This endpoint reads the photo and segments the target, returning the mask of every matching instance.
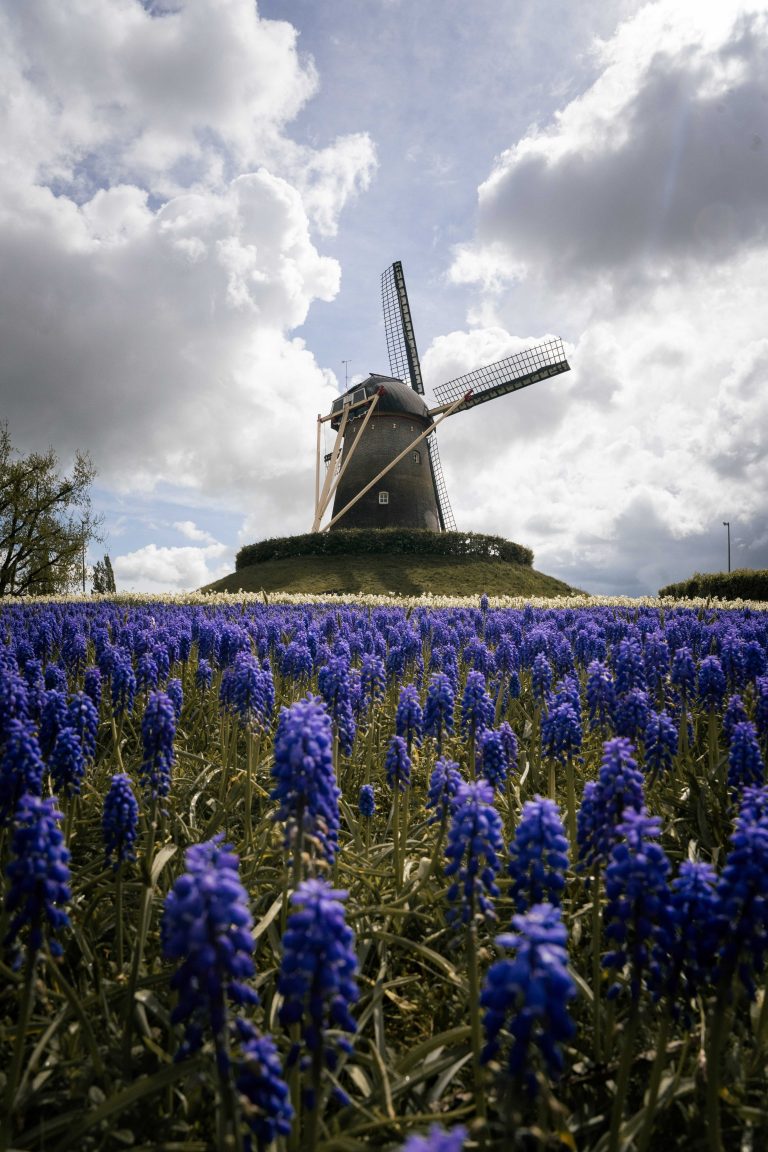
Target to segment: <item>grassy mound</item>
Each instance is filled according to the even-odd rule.
[[[246,566],[205,588],[206,592],[288,592],[312,594],[338,594],[357,593],[417,596],[424,594],[460,596],[491,595],[557,597],[576,591],[562,581],[538,572],[528,565],[489,559],[470,558],[463,556],[351,553],[345,555],[301,556],[268,560]]]

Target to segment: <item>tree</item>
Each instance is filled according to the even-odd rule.
[[[114,574],[109,554],[105,554],[103,561],[97,561],[93,568],[93,593],[111,594],[116,592],[116,586]]]
[[[60,475],[58,459],[54,450],[22,456],[14,450],[7,425],[0,426],[0,596],[55,594],[67,591],[84,583],[85,555],[89,541],[98,540],[102,517],[92,514],[90,488],[96,473],[88,454],[77,452],[70,475]]]

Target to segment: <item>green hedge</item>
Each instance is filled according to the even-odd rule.
[[[311,555],[378,554],[407,554],[494,559],[530,567],[534,564],[532,550],[500,537],[471,533],[449,532],[440,533],[422,530],[388,528],[384,529],[352,529],[312,533],[281,538],[274,538],[244,546],[236,555],[236,570],[269,560]]]
[[[660,590],[659,595],[680,598],[709,597],[730,600],[740,599],[758,601],[768,601],[768,570],[739,569],[728,573],[704,574],[696,573],[688,580],[666,586]]]

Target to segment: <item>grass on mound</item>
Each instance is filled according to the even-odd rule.
[[[312,594],[332,594],[353,593],[416,596],[428,593],[453,596],[494,595],[554,597],[577,591],[563,582],[539,572],[528,566],[490,560],[426,555],[392,555],[349,554],[329,556],[301,556],[262,562],[242,568],[205,588],[206,592],[288,592]]]

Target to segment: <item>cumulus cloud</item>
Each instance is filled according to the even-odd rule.
[[[339,137],[316,149],[292,141],[286,127],[317,87],[313,62],[298,53],[296,30],[286,22],[261,19],[253,0],[191,0],[146,6],[134,0],[76,0],[66,5],[30,0],[0,13],[4,52],[0,67],[4,161],[0,175],[0,262],[15,273],[0,281],[0,398],[15,444],[26,450],[53,436],[63,459],[79,447],[90,450],[103,485],[123,494],[173,486],[249,515],[261,507],[268,523],[301,526],[310,515],[314,466],[314,416],[335,396],[335,380],[293,335],[315,300],[330,301],[339,289],[340,266],[318,249],[315,235],[333,234],[344,205],[368,185],[376,165],[372,141],[364,134]]]
[[[521,344],[520,326],[533,335],[556,323],[566,339],[571,372],[451,419],[441,433],[441,455],[457,519],[467,518],[533,546],[538,566],[595,591],[651,592],[694,571],[725,567],[722,520],[731,519],[740,561],[759,568],[768,562],[765,538],[768,354],[760,305],[768,243],[768,162],[760,129],[768,96],[761,60],[768,48],[768,20],[761,6],[743,4],[717,10],[662,2],[646,6],[599,49],[602,70],[592,88],[563,108],[551,124],[531,131],[505,152],[480,188],[477,234],[455,250],[452,279],[477,285],[473,330],[434,342],[427,355],[431,381],[448,367],[454,376]]]
[[[226,545],[215,542],[204,547],[160,547],[150,544],[140,549],[116,557],[113,564],[117,586],[120,591],[141,590],[150,592],[177,591],[200,587],[221,578],[231,571],[234,565],[231,551]]]

